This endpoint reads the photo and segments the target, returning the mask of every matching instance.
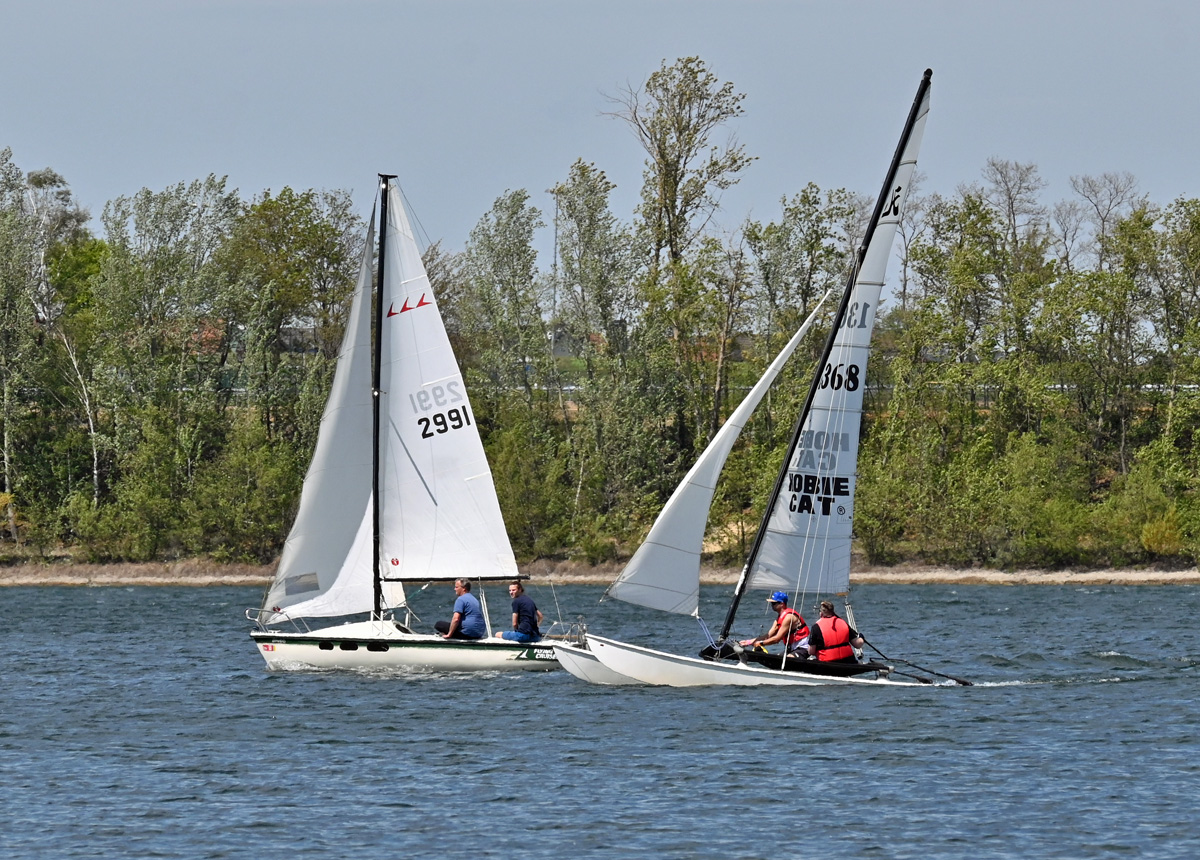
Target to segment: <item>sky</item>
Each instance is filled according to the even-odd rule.
[[[1200,99],[1200,3],[1130,0],[933,0],[830,2],[777,0],[107,0],[1,0],[0,141],[23,171],[51,167],[63,176],[96,221],[108,199],[217,174],[248,199],[268,189],[348,189],[364,217],[370,211],[376,173],[395,173],[425,236],[459,251],[476,223],[506,190],[524,188],[549,222],[554,208],[546,189],[564,180],[577,158],[596,164],[617,185],[610,206],[626,222],[638,201],[644,154],[627,126],[611,116],[613,94],[642,84],[664,61],[694,55],[745,96],[745,113],[726,128],[757,160],[723,197],[717,228],[732,233],[747,219],[776,220],[782,200],[809,184],[876,195],[924,69],[933,68],[932,102],[919,163],[925,190],[951,194],[964,183],[978,182],[988,157],[1038,165],[1048,204],[1071,196],[1070,177],[1130,172],[1154,203],[1200,196]]]

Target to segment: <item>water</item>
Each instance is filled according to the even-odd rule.
[[[889,858],[963,857],[1182,858],[1200,857],[1200,742],[1196,701],[1200,688],[1200,587],[863,586],[854,593],[858,620],[869,640],[890,655],[978,682],[974,687],[694,689],[590,687],[561,672],[485,676],[269,673],[249,641],[241,610],[258,602],[258,590],[241,588],[0,589],[0,856],[16,858],[438,857]],[[596,605],[601,588],[531,589],[546,615],[586,615],[595,631],[693,653],[700,645],[696,624],[612,602]],[[719,625],[728,588],[704,589],[704,616]],[[750,634],[769,619],[752,605],[741,628]],[[448,612],[450,592],[421,596]],[[494,619],[507,608],[498,594],[491,605]]]

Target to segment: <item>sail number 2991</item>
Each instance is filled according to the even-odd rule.
[[[440,410],[430,414],[418,416],[417,422],[421,429],[421,438],[429,438],[470,425],[472,423],[465,399],[460,390],[460,381],[449,381],[445,386],[437,385],[409,394],[410,403],[415,413],[429,412],[435,409]],[[461,406],[450,405],[462,402]]]

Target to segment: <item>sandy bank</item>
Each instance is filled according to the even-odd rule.
[[[222,565],[200,559],[167,563],[137,564],[24,564],[0,567],[0,586],[112,586],[209,585],[265,587],[273,573],[274,565]],[[912,565],[899,565],[894,567],[856,566],[851,577],[853,583],[921,584],[928,583],[951,584],[1022,585],[1038,584],[1061,585],[1200,585],[1200,569],[1176,570],[1109,569],[1085,571],[1051,571],[1033,570],[1006,572],[981,569],[959,569]],[[535,583],[550,582],[569,584],[609,584],[619,572],[620,565],[610,564],[595,566],[573,562],[538,561],[521,568]],[[734,584],[740,571],[734,568],[704,568],[701,581],[706,584]]]

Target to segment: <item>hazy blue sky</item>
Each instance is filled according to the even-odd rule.
[[[594,162],[617,183],[613,211],[627,221],[636,202],[644,155],[625,126],[602,114],[613,107],[603,95],[642,81],[665,60],[699,54],[719,77],[747,94],[745,115],[730,129],[758,160],[726,198],[720,226],[732,230],[748,216],[767,221],[779,215],[779,200],[809,183],[876,194],[923,69],[933,67],[933,100],[920,161],[927,189],[951,193],[961,183],[977,180],[988,156],[1038,164],[1050,203],[1068,196],[1070,176],[1128,170],[1156,203],[1200,195],[1200,3],[1146,0],[826,2],[795,0],[591,0],[388,2],[336,0],[0,0],[1,58],[0,140],[23,170],[51,166],[63,175],[96,217],[109,198],[217,173],[248,197],[268,188],[347,188],[366,213],[376,172],[396,172],[427,235],[460,249],[471,227],[505,189],[527,188],[543,212],[552,209],[545,189],[562,180],[576,157]]]

